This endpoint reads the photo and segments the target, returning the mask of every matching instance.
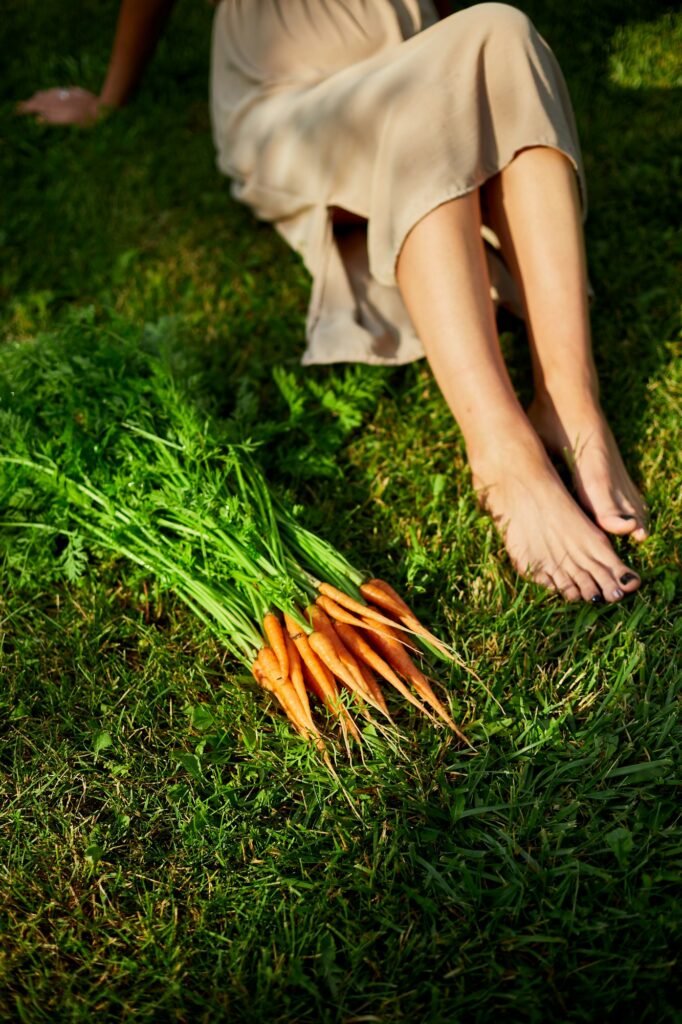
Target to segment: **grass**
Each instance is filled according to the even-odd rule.
[[[298,368],[308,284],[300,265],[271,231],[229,200],[229,186],[214,170],[205,98],[210,9],[182,0],[136,104],[88,132],[51,131],[12,117],[12,101],[58,81],[99,84],[115,15],[94,4],[27,6],[11,0],[0,28],[6,61],[2,85],[0,327],[7,354],[63,336],[80,315],[106,335],[107,330],[168,345],[189,393],[219,418],[235,414],[255,430],[286,431],[295,457],[267,465],[274,481],[305,507],[309,523],[361,563],[407,588],[425,619],[452,640],[482,682],[456,668],[444,680],[452,708],[475,742],[474,755],[404,709],[400,715],[403,738],[391,746],[370,735],[365,763],[337,762],[341,790],[202,626],[155,581],[117,559],[91,563],[75,583],[45,573],[46,547],[2,543],[0,686],[0,1017],[23,1021],[432,1021],[678,1021],[682,829],[679,816],[680,552],[680,363],[676,224],[681,156],[676,124],[680,20],[652,0],[524,4],[560,59],[574,100],[590,188],[587,230],[598,364],[612,426],[654,511],[653,535],[636,559],[646,583],[636,598],[615,608],[568,607],[517,579],[494,530],[473,501],[461,440],[424,364],[397,371]],[[522,331],[505,324],[504,345],[521,392],[527,369]]]

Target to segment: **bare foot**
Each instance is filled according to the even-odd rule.
[[[495,446],[494,450],[470,454],[474,485],[481,501],[501,531],[509,554],[516,568],[523,574],[551,589],[559,591],[569,602],[581,599],[597,603],[618,601],[641,585],[638,575],[617,556],[604,532],[595,526],[569,495],[549,459],[537,435],[529,427],[522,438],[511,438]]]
[[[634,541],[642,541],[648,536],[646,508],[641,496],[629,477],[611,430],[597,401],[590,397],[572,404],[566,402],[560,411],[546,394],[535,398],[528,411],[528,417],[549,450],[564,456],[572,472],[580,502],[604,531],[619,535],[630,535]]]

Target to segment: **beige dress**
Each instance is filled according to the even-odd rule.
[[[401,365],[425,354],[401,299],[395,279],[396,260],[409,230],[434,207],[477,187],[509,163],[520,148],[541,143],[565,152],[577,172],[584,217],[586,210],[586,187],[576,127],[565,82],[552,51],[522,12],[506,4],[480,3],[439,21],[430,0],[221,0],[214,18],[211,77],[211,112],[218,167],[232,179],[233,195],[274,226],[302,257],[313,279],[303,363],[359,362]],[[521,313],[520,303],[493,232],[483,226],[493,300]],[[366,244],[349,246],[333,232],[330,207],[342,207],[368,220]]]

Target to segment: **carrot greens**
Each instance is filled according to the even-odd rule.
[[[374,669],[379,662],[371,647],[353,634],[355,656],[343,643],[350,610],[355,628],[370,634],[383,622],[398,647],[424,641],[446,658],[450,650],[422,626],[397,595],[386,601],[380,580],[370,582],[381,599],[376,607],[362,594],[369,575],[354,567],[337,547],[312,532],[269,485],[259,463],[264,444],[239,434],[237,421],[221,424],[185,395],[163,354],[145,351],[122,338],[112,338],[82,324],[63,340],[40,338],[4,364],[0,388],[0,493],[5,509],[1,528],[15,537],[24,530],[53,531],[62,540],[61,565],[72,576],[85,568],[88,552],[108,551],[136,564],[177,595],[216,635],[224,647],[277,699],[299,734],[320,746],[320,735],[309,714],[307,690],[332,710],[344,735],[359,737],[339,699],[342,692],[370,719],[370,708],[389,715]],[[393,685],[423,709],[404,686],[411,683],[423,698],[425,678],[409,661],[393,659],[394,666],[411,666],[403,684],[392,674]],[[87,366],[89,382],[98,370],[102,389],[81,386],[78,372]],[[458,735],[462,735],[433,693],[427,700]],[[293,642],[296,683],[290,677],[288,646]]]

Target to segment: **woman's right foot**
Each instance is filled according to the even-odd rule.
[[[470,455],[474,485],[482,504],[491,515],[502,535],[511,560],[519,572],[550,589],[560,591],[569,602],[581,599],[597,604],[617,601],[640,587],[639,576],[619,558],[603,531],[593,523],[570,496],[551,463],[540,440],[529,425],[522,438],[498,443],[493,450],[484,449]]]

